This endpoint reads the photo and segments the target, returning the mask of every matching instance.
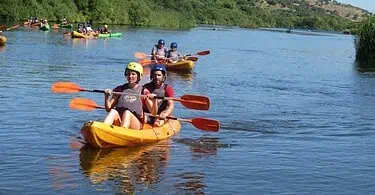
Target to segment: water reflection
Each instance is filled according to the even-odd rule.
[[[204,189],[206,186],[204,180],[205,176],[203,173],[193,172],[186,172],[173,176],[179,180],[183,180],[181,181],[176,181],[173,186],[179,190],[183,191],[184,194],[204,194]]]
[[[71,37],[71,33],[69,32],[63,32],[62,35],[64,40],[66,41],[70,41],[72,38]]]
[[[361,61],[356,60],[355,63],[355,65],[358,71],[363,73],[366,72],[375,72],[375,64]]]
[[[6,50],[6,46],[0,46],[0,52],[5,52]]]
[[[170,78],[178,78],[178,80],[191,81],[193,81],[193,73],[189,72],[176,72],[168,71],[167,76]]]
[[[80,164],[84,174],[88,177],[91,183],[96,184],[101,184],[105,182],[113,182],[115,192],[124,193],[133,193],[137,191],[141,191],[156,183],[160,182],[161,176],[165,174],[165,171],[170,154],[168,140],[166,140],[155,145],[151,145],[139,147],[107,149],[98,149],[86,147],[81,148],[80,153]]]
[[[193,87],[194,74],[193,73],[175,72],[168,71],[167,76],[167,83],[171,85],[175,88],[183,86],[186,92],[187,91],[191,90]]]
[[[72,38],[73,44],[73,46],[74,48],[82,46],[86,48],[90,48],[89,47],[96,44],[97,42],[97,40],[95,39],[78,38],[77,38]]]
[[[229,148],[233,146],[230,144],[226,144],[220,143],[220,139],[219,138],[209,137],[200,137],[202,138],[194,139],[187,138],[179,139],[174,139],[176,142],[184,144],[189,146],[192,153],[193,160],[198,160],[203,158],[207,158],[212,156],[216,156],[218,148]]]

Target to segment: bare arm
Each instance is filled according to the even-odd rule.
[[[151,112],[152,112],[152,108],[154,103],[153,100],[155,99],[146,98],[145,100],[146,108]]]
[[[106,90],[104,101],[106,111],[109,112],[117,103],[120,96],[118,95],[113,94],[111,98],[110,97],[110,93],[106,93],[108,92]]]
[[[172,100],[168,100],[166,111],[165,109],[162,113],[166,114],[165,115],[165,116],[169,116],[173,113],[174,107],[174,101]]]

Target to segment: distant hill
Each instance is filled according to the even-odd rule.
[[[372,14],[370,12],[361,8],[346,4],[341,3],[334,0],[258,0],[257,6],[262,7],[268,7],[274,9],[295,10],[296,7],[301,7],[299,8],[314,11],[324,11],[328,14],[333,14],[341,17],[355,22],[360,21],[367,16]]]

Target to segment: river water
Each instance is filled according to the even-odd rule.
[[[354,64],[355,51],[352,36],[332,34],[306,34],[273,32],[233,28],[210,30],[204,27],[185,31],[128,28],[119,26],[112,29],[123,32],[123,37],[97,40],[74,40],[58,31],[44,32],[26,28],[3,32],[8,40],[6,47],[0,48],[0,110],[1,114],[0,147],[0,194],[133,194],[344,194],[372,194],[375,190],[375,103],[375,74],[359,72]],[[176,96],[187,94],[208,95],[211,100],[211,109],[207,111],[189,110],[177,104],[174,114],[180,118],[203,117],[221,120],[221,129],[217,134],[196,129],[190,124],[183,124],[181,132],[170,139],[156,144],[134,148],[100,150],[79,146],[81,125],[88,120],[103,120],[105,112],[101,110],[90,112],[70,110],[67,103],[74,97],[87,97],[103,105],[103,95],[92,93],[66,94],[52,94],[50,88],[55,81],[74,81],[84,88],[99,89],[112,88],[124,82],[123,69],[128,62],[135,60],[133,52],[149,52],[160,37],[168,42],[177,41],[181,52],[190,53],[210,49],[211,55],[199,57],[192,74],[168,73],[168,83],[174,87]],[[142,82],[149,82],[149,76],[145,73]]]

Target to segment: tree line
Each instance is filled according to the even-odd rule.
[[[0,20],[17,21],[26,20],[32,16],[36,16],[40,18],[45,18],[51,21],[60,21],[63,17],[72,22],[92,21],[99,24],[118,24],[138,26],[150,26],[166,28],[191,28],[198,24],[208,24],[233,25],[250,28],[263,27],[286,27],[314,29],[333,30],[340,31],[349,28],[353,25],[350,21],[321,9],[309,9],[307,4],[302,1],[298,5],[292,1],[282,0],[270,0],[274,3],[282,3],[281,9],[273,9],[269,7],[259,7],[257,0],[2,0],[2,9],[0,9]]]

